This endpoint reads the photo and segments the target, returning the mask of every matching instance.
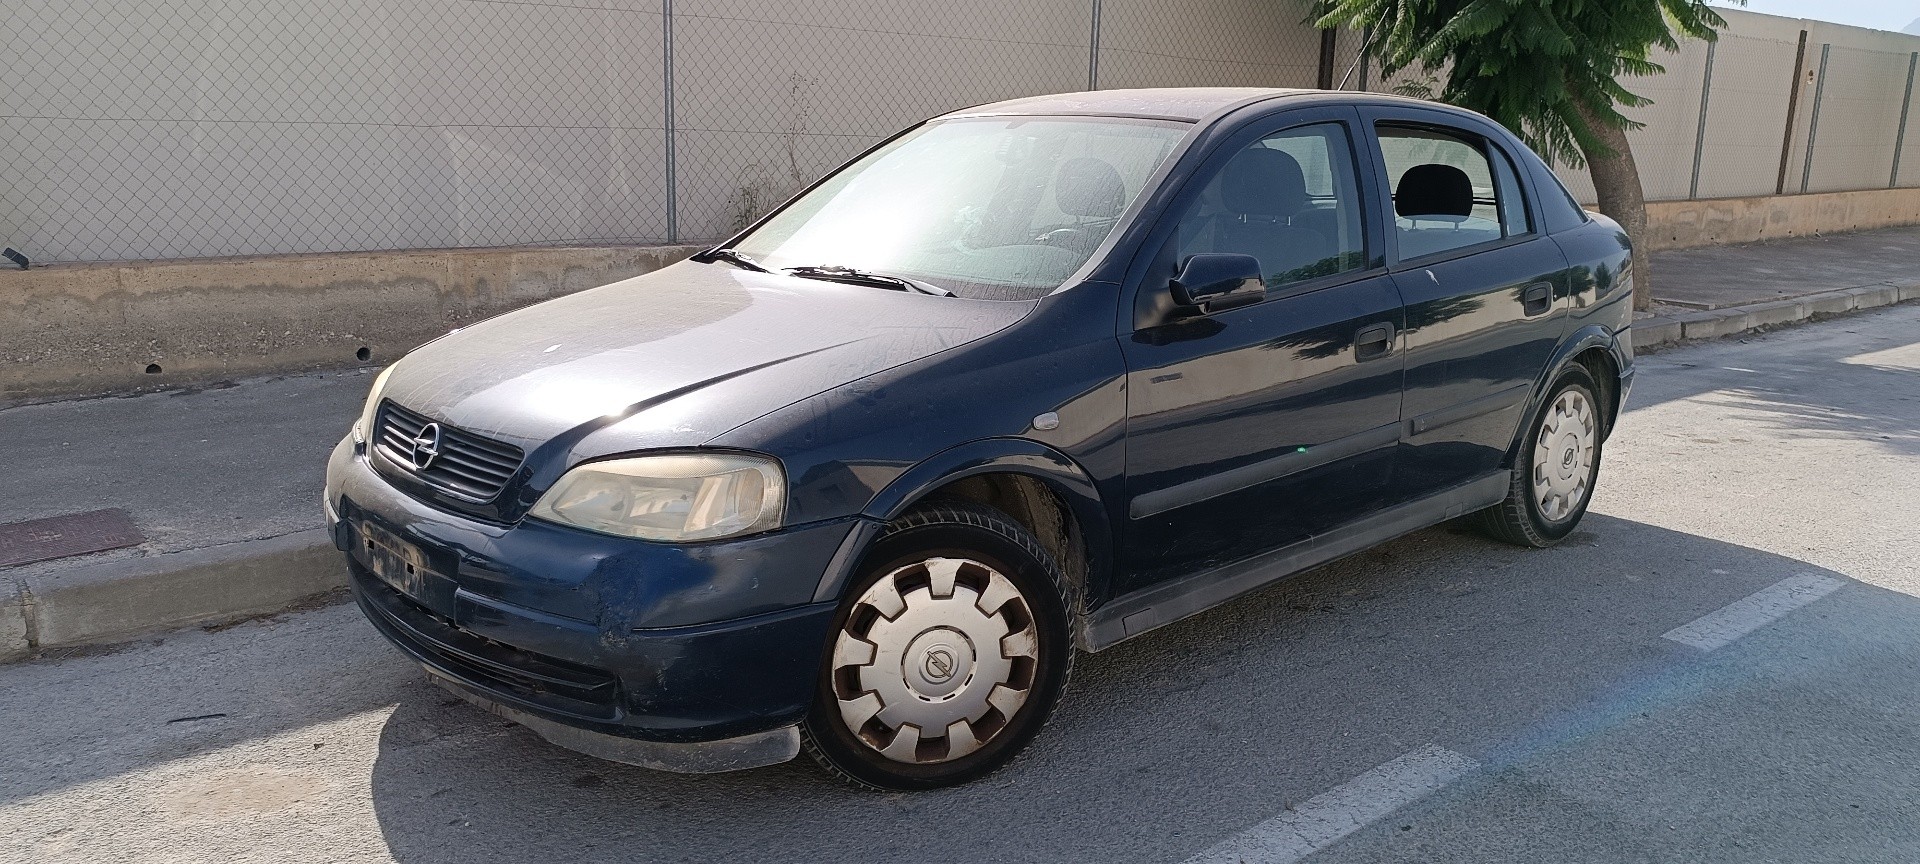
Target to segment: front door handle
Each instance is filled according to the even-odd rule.
[[[1552,287],[1550,283],[1542,282],[1526,286],[1522,292],[1523,307],[1524,315],[1531,317],[1542,314],[1550,310],[1552,299]]]
[[[1392,323],[1378,323],[1361,328],[1355,335],[1354,346],[1356,360],[1362,362],[1390,355],[1393,351],[1396,328]]]

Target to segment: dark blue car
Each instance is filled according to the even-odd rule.
[[[808,753],[838,775],[871,788],[916,789],[966,782],[1002,766],[1038,732],[1063,692],[1075,651],[1098,651],[1306,569],[1441,521],[1468,515],[1499,540],[1544,547],[1567,536],[1585,513],[1606,439],[1631,381],[1629,244],[1617,224],[1583,212],[1541,160],[1505,129],[1472,112],[1391,96],[1320,91],[1185,89],[1082,93],[1015,100],[956,112],[895,135],[727,242],[668,269],[509,313],[432,341],[380,374],[353,433],[332,454],[325,503],[360,605],[377,628],[443,685],[565,747],[631,764],[691,772],[753,767]]]

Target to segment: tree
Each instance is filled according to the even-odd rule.
[[[1626,118],[1619,109],[1652,104],[1624,87],[1620,77],[1659,74],[1665,69],[1650,59],[1652,48],[1678,50],[1677,34],[1711,41],[1726,21],[1701,0],[1317,0],[1320,27],[1366,28],[1373,34],[1371,50],[1387,76],[1405,69],[1445,70],[1439,100],[1478,111],[1513,130],[1549,161],[1589,168],[1601,212],[1618,221],[1633,241],[1634,304],[1642,310],[1650,305],[1651,275],[1646,252],[1646,214],[1642,187],[1626,134],[1642,125]]]

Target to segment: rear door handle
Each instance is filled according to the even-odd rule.
[[[1378,323],[1361,328],[1355,335],[1354,348],[1356,360],[1365,362],[1392,354],[1396,329],[1392,323]]]
[[[1552,287],[1550,283],[1541,282],[1529,285],[1524,288],[1522,294],[1524,315],[1529,316],[1534,316],[1545,313],[1551,309],[1552,299]]]

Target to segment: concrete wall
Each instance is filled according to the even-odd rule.
[[[1920,189],[1897,189],[1658,202],[1649,203],[1649,246],[1655,250],[1743,243],[1920,224]]]
[[[0,272],[0,403],[54,396],[111,392],[391,360],[450,329],[538,301],[649,272],[691,254],[697,247],[623,247],[430,250],[115,264],[83,264]]]

